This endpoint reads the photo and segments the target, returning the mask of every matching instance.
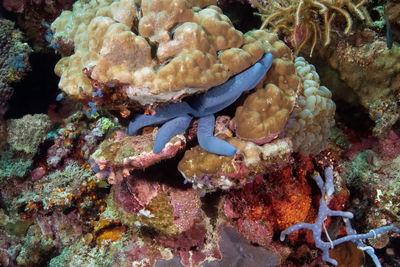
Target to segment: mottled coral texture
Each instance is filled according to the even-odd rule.
[[[38,150],[39,146],[46,138],[46,133],[50,130],[51,124],[50,120],[47,115],[43,114],[38,114],[32,115],[28,114],[20,119],[14,119],[9,121],[8,128],[8,138],[7,140],[11,147],[17,151],[23,151],[28,154],[35,154]]]
[[[385,39],[378,37],[376,33],[370,30],[363,31],[354,33],[349,39],[340,39],[333,45],[326,49],[320,51],[324,59],[335,72],[321,72],[326,80],[330,80],[331,86],[337,96],[350,104],[355,105],[361,104],[369,113],[370,119],[375,122],[374,134],[379,137],[384,137],[399,118],[399,112],[398,103],[400,99],[400,47],[395,45],[389,50]],[[356,94],[356,98],[351,96]]]
[[[109,0],[76,2],[72,11],[65,11],[53,23],[51,28],[54,33],[53,42],[61,48],[65,44],[73,44],[75,49],[73,55],[66,55],[58,63],[54,71],[61,77],[59,87],[68,94],[78,99],[90,99],[93,91],[93,86],[103,89],[103,94],[111,100],[103,103],[110,108],[117,109],[135,103],[146,105],[162,102],[176,101],[186,95],[204,91],[225,81],[231,76],[247,68],[261,58],[264,53],[261,44],[252,39],[245,38],[241,32],[236,30],[230,21],[215,4],[213,0],[185,1],[160,1],[144,0],[139,5],[133,0],[113,1]]]
[[[19,81],[30,68],[29,61],[29,54],[31,53],[31,49],[28,44],[23,42],[23,33],[15,28],[13,22],[1,18],[0,21],[0,93],[0,117],[2,117],[7,110],[7,103],[13,93],[14,89],[11,87],[11,83]]]
[[[134,175],[113,186],[113,200],[109,199],[110,208],[114,205],[113,202],[119,206],[120,220],[127,225],[142,225],[150,227],[162,233],[169,235],[173,235],[181,233],[191,228],[196,217],[201,213],[200,208],[201,205],[199,193],[192,189],[177,189],[151,180],[151,174],[147,173],[140,173],[136,172]]]

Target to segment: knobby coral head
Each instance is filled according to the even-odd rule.
[[[221,155],[230,156],[236,154],[236,148],[229,143],[219,138],[214,136],[214,126],[215,120],[214,113],[219,112],[233,103],[239,98],[242,93],[255,87],[261,80],[272,65],[273,57],[271,53],[267,53],[258,62],[246,70],[234,76],[224,83],[213,88],[189,102],[184,101],[176,103],[172,103],[161,109],[156,110],[156,115],[147,115],[143,114],[137,115],[133,118],[129,125],[127,135],[135,135],[139,129],[146,126],[158,124],[163,124],[157,134],[153,149],[155,153],[160,153],[171,137],[184,131],[189,127],[191,120],[195,117],[199,118],[197,134],[199,145],[204,149],[209,152]]]

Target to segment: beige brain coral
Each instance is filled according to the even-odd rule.
[[[238,107],[232,125],[236,132],[237,136],[243,139],[252,141],[256,143],[261,144],[271,141],[274,138],[284,129],[287,120],[293,109],[298,92],[301,85],[300,77],[297,75],[293,60],[294,60],[293,54],[290,50],[283,42],[279,40],[276,34],[263,31],[256,31],[248,33],[258,40],[265,46],[264,49],[274,55],[273,63],[264,80],[256,89],[256,91],[247,97],[242,106]]]
[[[288,98],[275,84],[268,84],[263,88],[258,90],[254,93],[247,97],[243,105],[236,110],[235,120],[237,125],[236,130],[237,136],[243,139],[251,140],[256,143],[265,143],[270,141],[282,131],[286,123],[288,117],[294,105],[294,99]]]
[[[157,103],[177,101],[187,95],[202,92],[227,80],[231,76],[251,66],[265,53],[261,43],[252,38],[247,38],[239,31],[234,28],[231,22],[211,0],[144,0],[139,4],[133,0],[92,0],[88,2],[78,0],[72,11],[64,11],[54,22],[51,27],[54,34],[53,43],[63,52],[63,44],[74,44],[74,53],[61,59],[54,70],[61,77],[59,87],[69,95],[78,99],[93,100],[92,93],[100,89],[107,100],[97,100],[97,102],[113,109],[139,104],[143,106]]]

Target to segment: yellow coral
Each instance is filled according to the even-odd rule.
[[[350,32],[353,22],[352,17],[349,12],[355,14],[360,20],[364,21],[369,25],[372,21],[365,7],[366,0],[362,0],[355,3],[351,0],[280,0],[268,1],[265,5],[261,4],[259,0],[251,0],[261,13],[259,14],[264,20],[260,29],[264,29],[267,25],[271,25],[277,32],[281,31],[291,36],[296,48],[296,52],[300,51],[303,46],[312,38],[313,39],[311,47],[310,56],[311,56],[319,38],[322,38],[321,27],[318,22],[317,16],[323,16],[324,40],[324,46],[328,45],[330,41],[331,24],[337,15],[345,18],[347,24],[344,33],[347,34]],[[298,43],[298,34],[304,34],[304,38]]]
[[[286,122],[294,106],[295,99],[286,96],[280,88],[273,84],[267,84],[264,88],[256,90],[256,92],[247,97],[243,105],[237,108],[234,120],[236,127],[236,133],[238,137],[245,139],[249,139],[255,142],[265,143],[273,139],[282,131],[286,124]]]

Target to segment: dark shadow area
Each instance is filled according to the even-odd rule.
[[[6,10],[3,6],[3,1],[0,1],[0,18],[2,18],[10,20],[14,22],[16,21],[16,15],[13,13]]]
[[[5,115],[5,119],[12,119],[19,118],[27,114],[46,113],[50,104],[55,102],[55,98],[59,92],[58,85],[59,79],[54,72],[54,67],[58,60],[60,59],[58,55],[50,54],[31,54],[30,59],[31,71],[27,73],[27,76],[20,82],[13,85],[14,93],[9,102],[9,108]]]
[[[244,33],[251,30],[258,29],[261,24],[261,19],[259,16],[255,16],[253,12],[258,12],[258,10],[253,8],[248,4],[243,4],[238,1],[233,1],[228,3],[221,7],[224,14],[229,17],[233,24],[236,29],[241,31]]]
[[[337,122],[339,121],[348,127],[352,129],[357,129],[357,133],[366,133],[364,134],[370,133],[374,126],[374,122],[370,119],[368,114],[366,110],[360,105],[352,105],[342,100],[335,100],[336,108],[336,114],[335,119]]]

